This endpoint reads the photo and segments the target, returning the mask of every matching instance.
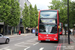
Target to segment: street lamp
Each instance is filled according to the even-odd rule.
[[[69,27],[69,0],[67,0],[67,13],[68,21],[67,19],[68,23],[68,44],[70,44],[70,38]]]

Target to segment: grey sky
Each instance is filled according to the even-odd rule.
[[[49,2],[53,1],[51,0],[29,0],[33,7],[34,7],[35,3],[36,4],[38,9],[48,9],[48,5],[50,5]]]
[[[48,9],[48,6],[52,4],[50,4],[48,3],[53,1],[51,0],[30,0],[28,1],[32,4],[33,8],[36,3],[37,7],[37,8],[41,10],[42,9]],[[75,1],[75,0],[71,0],[71,1]]]

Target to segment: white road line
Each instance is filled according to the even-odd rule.
[[[26,50],[30,48],[30,46],[24,49],[25,50]]]
[[[36,45],[40,42],[38,42],[32,45]]]
[[[21,45],[25,43],[24,42],[20,42],[20,43],[15,44],[15,46],[22,47],[29,47],[27,46]]]
[[[42,47],[38,50],[43,50],[45,48],[43,47]]]
[[[29,46],[20,45],[16,45],[14,46],[21,47],[27,47]]]

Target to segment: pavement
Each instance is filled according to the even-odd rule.
[[[73,34],[70,35],[70,40],[73,40],[71,41],[73,42],[70,41],[70,44],[66,43],[64,43],[65,48],[63,49],[66,50],[75,50],[75,36],[74,38]],[[68,38],[68,35],[65,36]]]
[[[31,34],[33,33],[24,33],[20,34],[20,35],[16,33],[17,34],[9,35],[4,35],[10,38],[13,37],[22,36],[26,36]]]

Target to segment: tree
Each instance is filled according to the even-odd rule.
[[[75,19],[74,15],[75,17],[75,2],[71,2],[70,5],[70,14],[69,18],[70,26],[72,29],[75,23],[74,19]]]
[[[11,25],[11,36],[12,34],[12,28],[17,26],[20,22],[20,11],[19,2],[16,0],[11,0],[11,4],[10,5],[11,7],[10,14],[7,19],[8,22],[6,22],[10,27]]]
[[[14,26],[14,27],[18,25],[20,21],[20,11],[19,2],[16,0],[11,0],[11,6],[10,4],[11,8],[10,12],[11,11],[10,17],[9,15],[7,20],[8,22],[7,23],[9,24],[7,25],[13,26]]]
[[[36,4],[34,7],[34,11],[36,20],[36,27],[38,24],[38,12]]]
[[[56,9],[57,10],[59,6],[60,8],[60,0],[51,0],[53,1],[49,3],[53,5],[47,7],[49,7],[49,9]]]
[[[27,5],[26,2],[24,8],[22,12],[23,18],[22,17],[23,21],[22,19],[23,22],[22,23],[24,27],[29,27],[30,26],[30,22],[29,18],[30,20],[29,14],[29,10]]]
[[[59,10],[60,20],[61,23],[62,21],[63,25],[66,23],[67,23],[67,0],[60,0],[62,1],[58,0],[52,0],[51,4],[53,5],[51,6],[47,6],[51,9],[54,9]],[[70,0],[69,2],[71,2]],[[63,19],[64,19],[64,20],[63,21]]]
[[[33,9],[31,3],[29,9],[30,21],[30,26],[31,28],[36,26],[36,16],[35,18],[34,7]]]
[[[11,1],[12,0],[0,0],[0,21],[3,22],[4,22],[4,35],[5,33],[5,23],[6,25],[8,21],[7,20],[11,13],[10,9],[11,11],[11,5],[10,7]]]
[[[7,21],[8,16],[10,16],[10,12],[11,8],[10,3],[11,5],[11,0],[0,0],[0,20],[4,22],[8,22]]]

